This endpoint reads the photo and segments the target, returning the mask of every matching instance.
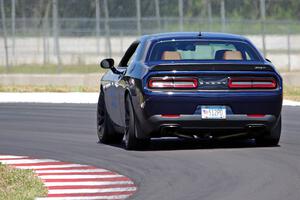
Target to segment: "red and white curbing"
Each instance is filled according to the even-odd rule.
[[[43,182],[48,191],[47,197],[39,197],[35,199],[38,200],[87,200],[98,199],[105,200],[118,200],[127,198],[136,192],[137,188],[129,178],[111,171],[87,165],[75,164],[49,159],[37,159],[26,156],[0,155],[0,162],[19,169],[32,169]]]

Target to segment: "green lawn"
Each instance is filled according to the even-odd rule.
[[[23,170],[11,168],[5,165],[0,165],[0,199],[3,200],[31,200],[35,198],[36,197],[42,197],[47,195],[47,191],[44,187],[42,181],[35,176],[31,170]]]
[[[96,73],[105,72],[105,70],[101,68],[97,65],[62,65],[60,70],[57,66],[58,65],[18,65],[20,66],[15,66],[9,67],[9,68],[8,72],[4,66],[0,66],[0,74],[6,73],[11,74],[15,74],[19,73],[24,74],[46,74],[67,73]]]
[[[284,89],[284,99],[288,99],[293,100],[300,101],[300,87],[296,87],[286,86],[285,84]]]

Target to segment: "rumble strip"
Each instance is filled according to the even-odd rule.
[[[114,172],[108,170],[87,165],[76,164],[49,159],[38,159],[25,156],[4,155],[0,155],[0,162],[2,163],[18,169],[31,169],[43,182],[48,191],[47,197],[36,198],[36,200],[76,200],[80,199],[91,200],[93,199],[118,200],[127,198],[136,192],[137,188],[129,178]]]

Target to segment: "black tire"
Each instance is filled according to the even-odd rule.
[[[101,91],[99,96],[97,108],[97,133],[99,141],[100,142],[105,144],[114,143],[119,143],[122,141],[122,137],[124,137],[120,134],[117,134],[113,129],[113,125],[109,116],[106,110],[104,95],[102,91]]]
[[[261,137],[257,137],[255,140],[256,140],[256,144],[259,146],[277,146],[280,140],[281,132],[281,116],[280,116],[276,124],[271,130],[270,132]]]
[[[125,105],[125,122],[126,126],[125,129],[124,140],[125,148],[128,150],[136,150],[143,149],[148,147],[150,142],[150,139],[146,138],[147,139],[140,139],[136,137],[136,132],[141,130],[136,121],[136,119],[133,108],[131,99],[129,95],[127,95]]]

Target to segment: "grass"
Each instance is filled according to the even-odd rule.
[[[31,170],[23,170],[11,168],[5,165],[0,165],[0,199],[3,200],[31,200],[35,198],[36,197],[41,197],[46,196],[47,192],[47,190],[45,189],[41,180],[37,178]]]
[[[17,66],[11,66],[8,71],[4,66],[0,66],[0,74],[5,74],[3,73],[12,74],[18,74],[16,73],[25,74],[48,74],[67,73],[80,73],[78,74],[87,73],[96,73],[105,72],[105,70],[101,68],[97,65],[62,65],[60,70],[57,66],[58,65],[19,65]]]
[[[294,87],[285,85],[284,88],[284,99],[294,100],[296,101],[300,101],[300,87]]]

